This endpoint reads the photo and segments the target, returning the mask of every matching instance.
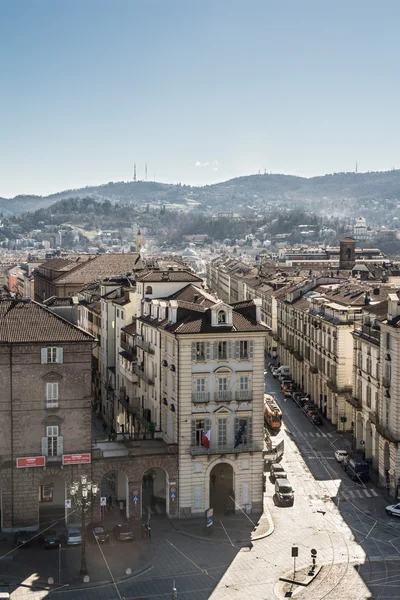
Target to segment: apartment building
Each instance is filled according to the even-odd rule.
[[[2,390],[0,405],[0,489],[1,529],[7,531],[18,529],[37,529],[40,522],[65,514],[66,487],[79,475],[82,462],[91,463],[91,356],[94,338],[32,300],[15,300],[4,300],[0,302],[0,351],[1,355],[0,378]]]
[[[166,442],[177,441],[179,445],[179,516],[201,515],[211,506],[215,511],[262,508],[263,437],[264,349],[267,328],[261,321],[261,300],[251,300],[230,305],[209,295],[198,285],[190,283],[168,297],[150,299],[143,303],[142,315],[137,319],[138,359],[146,379],[139,375],[146,385],[154,387],[154,395],[142,396],[143,406],[148,408],[155,423],[160,425],[162,435]]]
[[[400,339],[399,333],[400,305],[398,293],[391,292],[385,301],[370,308],[366,313],[362,323],[354,332],[354,361],[353,416],[355,447],[364,453],[365,458],[377,473],[381,483],[386,486],[397,499],[400,480],[400,421],[399,417],[400,401],[398,390],[399,381]]]

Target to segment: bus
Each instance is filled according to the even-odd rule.
[[[279,431],[281,427],[282,421],[282,412],[273,397],[268,394],[264,394],[264,424],[272,430]]]

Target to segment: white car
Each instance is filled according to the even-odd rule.
[[[348,457],[348,453],[347,451],[338,449],[338,450],[335,451],[335,457],[337,462],[341,462],[347,459]]]
[[[400,517],[400,503],[396,504],[387,506],[385,509],[388,515],[391,516],[391,515],[398,516]]]

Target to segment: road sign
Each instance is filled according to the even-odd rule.
[[[65,502],[65,508],[71,508],[72,502],[71,504],[71,499],[66,499]]]
[[[393,468],[390,468],[388,472],[390,476],[393,476],[395,472]]]
[[[296,546],[292,547],[291,551],[292,555],[293,558],[298,557],[298,547],[294,547]]]
[[[107,498],[105,497],[100,497],[100,505],[102,506],[106,506],[107,504]]]
[[[170,497],[171,501],[175,501],[176,497],[176,487],[172,486],[170,488]]]
[[[138,503],[139,499],[139,490],[134,488],[132,496],[132,500],[135,504]]]
[[[361,446],[365,445],[365,441],[364,440],[360,440],[360,445],[363,445]]]

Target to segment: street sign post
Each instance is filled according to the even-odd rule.
[[[65,502],[65,507],[66,509],[70,509],[72,504],[71,501],[71,499],[66,499]]]
[[[365,441],[364,440],[360,440],[360,445],[363,446],[365,445]]]
[[[294,560],[294,571],[293,580],[295,580],[295,575],[296,571],[295,566],[296,568],[296,559],[298,556],[298,547],[294,546],[293,546],[291,550],[291,554]]]
[[[207,529],[213,526],[213,508],[209,508],[205,511],[206,523],[206,529]]]
[[[176,487],[172,486],[170,488],[170,499],[173,503],[176,499]]]
[[[132,500],[135,505],[138,503],[139,499],[139,490],[134,488],[132,496]]]

